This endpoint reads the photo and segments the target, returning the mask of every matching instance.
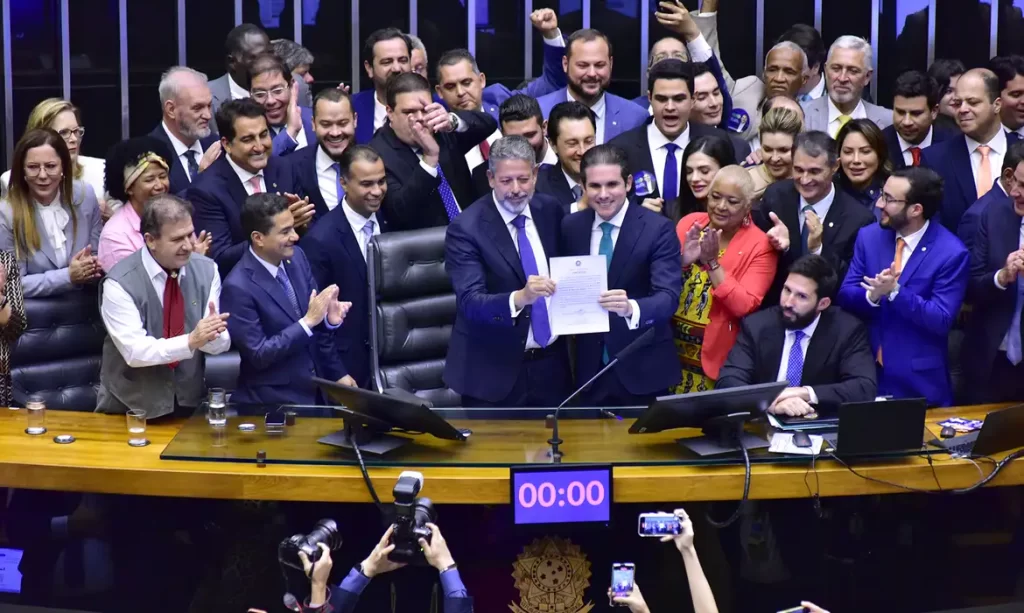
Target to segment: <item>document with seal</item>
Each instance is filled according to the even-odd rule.
[[[551,296],[548,306],[552,333],[559,336],[564,335],[609,332],[609,312],[599,305],[599,296],[607,290],[607,262],[605,256],[592,256],[556,257],[549,260],[550,278],[556,282],[556,292]]]

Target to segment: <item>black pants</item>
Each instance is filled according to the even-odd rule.
[[[657,393],[642,395],[635,395],[628,391],[621,382],[613,368],[592,384],[582,395],[582,402],[578,403],[582,406],[595,407],[610,407],[647,406],[656,399],[658,395],[666,393],[667,390]]]
[[[515,382],[510,393],[504,398],[496,402],[492,402],[464,395],[461,403],[465,407],[483,408],[502,407],[516,407],[531,408],[558,407],[572,391],[567,352],[564,339],[560,339],[548,348],[526,351]]]
[[[1006,353],[1001,351],[997,353],[991,369],[991,375],[989,379],[989,386],[984,390],[977,391],[985,397],[979,401],[996,403],[1024,401],[1024,361],[1015,367],[1006,357]]]

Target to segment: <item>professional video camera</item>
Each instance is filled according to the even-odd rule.
[[[305,552],[311,562],[316,563],[322,556],[322,550],[318,547],[318,543],[323,543],[333,552],[342,546],[342,539],[335,521],[330,519],[321,519],[308,535],[297,534],[283,540],[278,546],[278,560],[284,576],[287,591],[283,598],[285,606],[294,611],[300,610],[298,603],[303,601],[303,596],[308,595],[308,579],[304,571],[302,561],[298,555],[300,551]],[[295,595],[291,589],[293,585],[301,586],[299,595]]]
[[[418,565],[426,565],[426,561],[419,543],[420,537],[431,542],[432,532],[425,524],[437,522],[437,515],[430,498],[416,498],[422,487],[423,477],[421,473],[412,471],[403,471],[400,476],[393,490],[395,502],[396,518],[390,544],[395,544],[395,548],[389,555],[389,559],[396,562]]]

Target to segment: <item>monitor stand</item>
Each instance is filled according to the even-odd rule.
[[[744,424],[753,417],[749,412],[742,412],[714,418],[705,423],[702,429],[704,436],[700,437],[677,439],[677,443],[698,455],[702,457],[735,453],[741,451],[741,445],[748,450],[770,447],[770,443],[763,438],[746,432],[743,428]]]
[[[374,456],[381,456],[400,448],[412,442],[407,438],[389,435],[373,429],[358,421],[350,421],[346,419],[344,429],[333,433],[321,438],[318,442],[354,451],[353,438],[361,453]]]

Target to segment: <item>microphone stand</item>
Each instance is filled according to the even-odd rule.
[[[564,442],[559,436],[559,414],[561,409],[591,385],[591,384],[618,363],[620,357],[615,357],[603,368],[599,371],[558,406],[553,416],[552,437],[547,441],[551,447],[549,454],[552,459],[553,463],[560,463],[564,454],[559,450],[559,446]]]

